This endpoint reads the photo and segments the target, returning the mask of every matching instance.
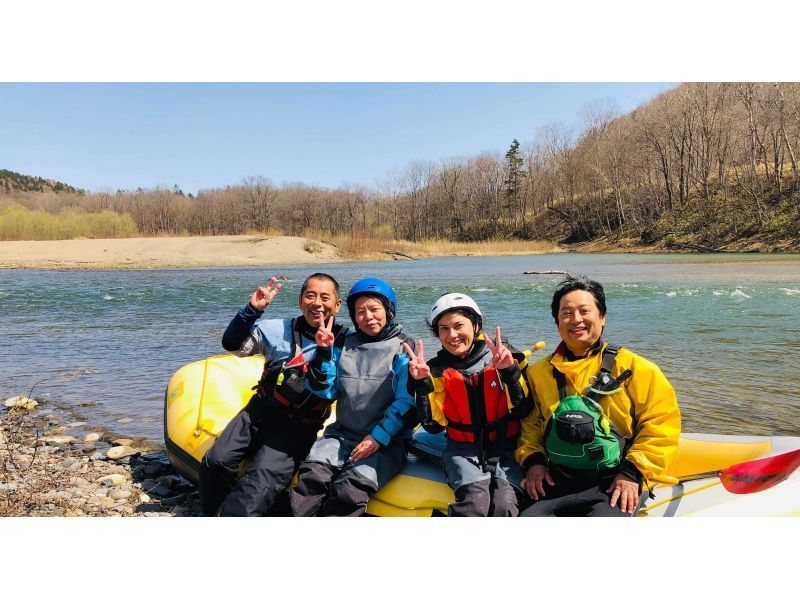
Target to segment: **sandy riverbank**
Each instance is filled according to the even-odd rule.
[[[44,269],[159,269],[228,266],[248,266],[328,263],[342,261],[337,248],[327,243],[300,237],[267,237],[248,235],[234,236],[126,238],[122,239],[87,239],[44,241],[0,241],[0,268],[9,269],[23,268]]]
[[[119,239],[85,239],[46,241],[0,241],[0,269],[55,269],[59,270],[82,269],[155,269],[306,264],[318,264],[340,262],[381,261],[455,255],[506,255],[559,252],[563,250],[554,244],[540,242],[432,243],[415,244],[406,242],[355,241],[348,239],[336,239],[337,244],[305,237],[237,235],[231,236],[127,238]]]
[[[329,241],[305,237],[248,235],[227,236],[149,237],[114,239],[85,239],[46,241],[0,241],[0,269],[54,269],[58,270],[153,269],[312,264],[384,261],[453,256],[519,255],[569,252],[586,253],[642,253],[665,252],[683,253],[702,251],[702,246],[678,245],[668,248],[652,245],[643,245],[634,239],[600,240],[564,245],[543,241],[504,240],[467,243],[428,240],[419,243],[343,237],[335,237]],[[771,245],[758,239],[752,239],[737,245],[725,246],[722,251],[759,252],[798,251],[796,244]]]

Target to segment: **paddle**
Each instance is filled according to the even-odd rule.
[[[755,493],[772,487],[789,477],[800,465],[800,449],[791,452],[734,465],[720,471],[719,476],[722,484],[727,491],[737,494]]]

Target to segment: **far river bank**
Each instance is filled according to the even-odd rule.
[[[0,269],[93,270],[122,270],[194,268],[397,261],[441,257],[502,256],[568,253],[700,253],[713,249],[698,245],[678,244],[669,247],[640,244],[632,240],[598,241],[566,245],[543,241],[525,241],[519,240],[458,243],[443,241],[412,242],[338,237],[326,241],[305,237],[246,235],[225,236],[153,237],[111,239],[82,239],[39,241],[0,241]],[[775,247],[755,242],[725,250],[765,253],[777,251],[791,252],[795,247]]]

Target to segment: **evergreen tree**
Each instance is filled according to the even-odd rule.
[[[512,222],[516,222],[518,203],[518,198],[520,179],[525,176],[523,165],[524,161],[521,155],[519,141],[515,138],[512,142],[509,149],[505,154],[506,166],[506,173],[504,195],[505,200],[504,207],[508,212],[509,218]]]

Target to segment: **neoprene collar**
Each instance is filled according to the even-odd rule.
[[[304,316],[301,315],[294,319],[297,323],[297,327],[300,334],[310,340],[315,341],[318,328],[316,327],[312,327],[307,321]],[[331,331],[337,336],[342,327],[342,324],[335,323]]]
[[[458,357],[453,355],[443,348],[438,352],[436,358],[441,363],[456,370],[467,369],[479,361],[482,360],[489,350],[484,340],[475,340],[472,346],[468,352],[464,357]]]
[[[561,342],[555,353],[562,355],[566,361],[575,361],[595,355],[601,351],[604,343],[602,335],[595,344],[583,355],[577,356],[568,349],[564,341]]]
[[[374,336],[370,336],[363,333],[357,326],[355,332],[359,339],[363,343],[370,343],[377,342],[389,339],[401,334],[401,328],[392,320],[384,327],[378,335]]]

